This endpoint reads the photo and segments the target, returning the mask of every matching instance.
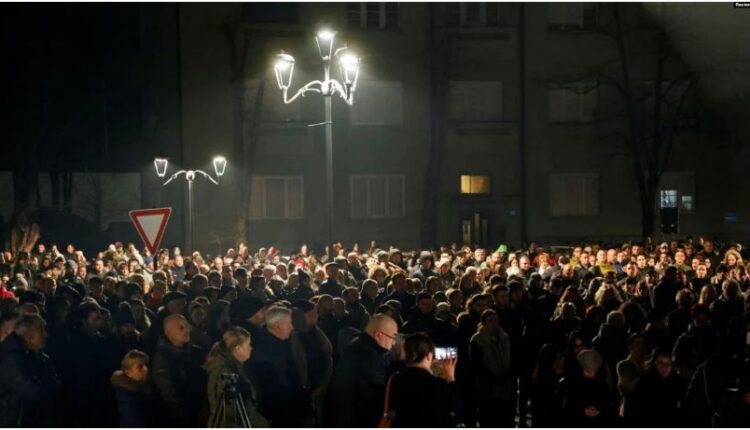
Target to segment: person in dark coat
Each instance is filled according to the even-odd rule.
[[[205,352],[189,342],[190,338],[189,325],[186,319],[181,315],[170,315],[164,321],[164,334],[158,341],[154,357],[152,377],[156,387],[158,395],[165,406],[165,427],[200,427],[205,426],[207,411],[202,408],[205,404],[206,386],[205,374],[201,366],[204,362]]]
[[[260,413],[268,419],[273,427],[308,427],[314,425],[314,416],[310,388],[303,376],[301,368],[306,362],[304,348],[293,348],[290,338],[293,330],[291,309],[281,306],[273,306],[268,309],[266,317],[266,334],[256,342],[252,359],[248,362],[251,373],[260,390]]]
[[[116,425],[116,401],[114,391],[109,382],[110,376],[119,366],[115,355],[113,346],[102,333],[103,327],[102,309],[93,301],[83,301],[74,314],[74,331],[70,341],[70,360],[65,371],[60,370],[67,388],[71,409],[66,412],[72,426],[79,427],[111,427]]]
[[[47,338],[44,320],[38,315],[31,314],[22,316],[16,323],[15,332],[9,335],[0,345],[0,427],[50,427],[58,425],[59,419],[56,408],[56,398],[60,391],[61,383],[47,355],[43,353]]]
[[[515,407],[512,403],[513,391],[510,338],[500,326],[498,316],[494,310],[488,309],[482,313],[477,333],[471,338],[469,354],[472,366],[475,370],[474,377],[475,397],[478,401],[479,417],[479,423],[481,427],[513,427],[514,423]]]
[[[405,367],[401,371],[394,375],[390,389],[390,411],[395,415],[391,426],[399,428],[407,428],[424,427],[443,428],[455,426],[453,397],[453,387],[455,380],[455,369],[456,357],[449,357],[438,362],[435,359],[435,345],[426,333],[414,333],[407,338],[404,345]],[[438,364],[440,371],[440,376],[433,376],[431,372],[432,364]]]
[[[125,354],[121,364],[121,369],[114,372],[110,379],[112,385],[116,392],[119,420],[119,426],[123,428],[145,428],[158,426],[157,413],[153,396],[153,389],[149,381],[149,371],[148,367],[149,357],[144,352],[137,350],[130,350]]]
[[[370,320],[363,333],[356,337],[346,349],[333,375],[328,394],[328,406],[326,414],[326,425],[332,427],[376,427],[382,416],[388,362],[388,354],[398,338],[398,328],[395,320],[384,314],[376,314]]]
[[[220,413],[221,402],[225,400],[223,397],[227,381],[224,375],[235,374],[237,391],[241,395],[251,427],[270,427],[269,423],[258,410],[258,391],[246,374],[243,365],[252,355],[251,336],[248,331],[240,327],[233,327],[224,332],[222,340],[214,345],[208,356],[204,367],[208,374],[207,394],[210,408],[210,414],[208,422],[209,427],[243,427],[232,406],[225,404],[225,413]]]
[[[553,427],[560,425],[560,400],[558,396],[558,386],[563,373],[563,355],[559,348],[556,344],[548,343],[541,348],[532,377],[531,400],[531,422],[533,427]]]
[[[560,391],[562,398],[563,419],[560,424],[565,427],[612,427],[616,422],[615,405],[609,387],[600,372],[603,362],[601,355],[595,350],[588,349],[580,352],[577,356],[577,360],[581,368],[581,373],[579,377],[566,378],[561,382]]]
[[[634,391],[630,396],[627,404],[625,420],[637,427],[678,427],[689,424],[681,421],[681,407],[684,403],[686,388],[683,381],[672,369],[673,366],[671,352],[657,348],[653,351],[648,368],[636,383]]]

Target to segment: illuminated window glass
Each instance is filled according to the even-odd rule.
[[[489,176],[479,175],[461,175],[461,194],[489,194],[490,190],[490,180]]]

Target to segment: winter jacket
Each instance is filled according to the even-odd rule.
[[[475,373],[474,387],[478,398],[487,403],[506,401],[511,398],[512,385],[510,339],[501,327],[496,333],[478,331],[472,338],[470,344],[470,360]]]
[[[61,387],[61,383],[47,355],[27,349],[20,338],[15,334],[11,334],[0,345],[0,428],[13,427],[45,427],[54,426],[57,421],[53,408],[47,407],[53,402]],[[45,411],[42,415],[37,411]]]
[[[203,362],[204,352],[196,346],[188,344],[180,348],[171,344],[164,336],[158,340],[152,366],[152,377],[160,397],[165,406],[166,420],[165,427],[203,427],[206,423],[200,406],[205,405],[206,385],[206,376],[201,366]]]
[[[409,428],[420,427],[433,427],[437,428],[454,427],[452,386],[453,384],[432,375],[429,371],[414,367],[407,367],[393,377],[391,388],[391,399],[390,408],[394,413],[393,427]]]
[[[134,380],[127,376],[121,369],[113,373],[110,379],[112,385],[116,391],[119,419],[119,426],[123,428],[136,428],[155,427],[159,424],[157,420],[156,409],[154,402],[153,389],[149,382],[142,382]]]
[[[246,374],[242,365],[223,347],[217,345],[209,354],[204,367],[208,375],[208,384],[207,394],[210,407],[209,426],[225,428],[242,427],[240,419],[236,415],[235,410],[232,406],[225,407],[225,413],[220,415],[220,406],[226,382],[221,375],[232,374],[237,375],[237,391],[242,397],[243,403],[252,427],[270,427],[269,421],[258,411],[258,393],[255,387]]]
[[[326,426],[333,427],[376,427],[382,415],[389,351],[379,346],[369,334],[361,333],[346,349],[337,367],[334,372],[328,394],[327,422]]]
[[[674,371],[666,378],[662,378],[655,369],[651,368],[644,373],[637,383],[633,392],[628,399],[625,418],[628,423],[638,427],[678,427],[688,424],[680,421],[682,416],[681,412],[686,389],[681,378]]]

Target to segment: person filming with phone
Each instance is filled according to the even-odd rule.
[[[405,341],[405,367],[393,376],[390,395],[391,399],[389,413],[392,418],[392,427],[454,427],[454,410],[453,393],[456,359],[455,348],[437,348],[429,336],[422,331],[408,337]],[[433,369],[437,375],[433,377]]]

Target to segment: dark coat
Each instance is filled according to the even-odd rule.
[[[258,393],[255,387],[244,371],[244,366],[222,347],[215,347],[209,354],[204,367],[208,374],[208,388],[207,392],[210,409],[209,426],[214,425],[218,427],[242,427],[233,407],[226,407],[226,415],[219,415],[219,407],[224,391],[225,382],[222,378],[222,374],[236,374],[238,378],[237,385],[238,391],[241,395],[252,427],[270,427],[269,421],[258,411]]]
[[[17,335],[11,334],[0,345],[0,427],[49,427],[57,425],[58,420],[51,404],[61,388],[61,383],[47,355],[30,351],[25,346]],[[41,415],[35,411],[45,411]]]
[[[329,390],[329,408],[327,408],[327,426],[334,427],[376,427],[382,415],[388,360],[388,350],[380,347],[370,335],[363,333],[357,337],[345,351],[337,367],[334,372]]]
[[[123,371],[119,370],[113,373],[110,379],[112,385],[116,391],[119,419],[119,426],[125,428],[133,428],[156,427],[158,426],[157,416],[154,401],[152,386],[147,382],[140,382],[132,379],[125,375]]]
[[[409,428],[420,427],[430,427],[437,428],[454,427],[452,393],[452,383],[448,383],[443,379],[433,376],[426,370],[413,367],[407,367],[394,376],[391,386],[391,397],[389,410],[394,411],[393,427]]]
[[[532,426],[536,428],[545,427],[556,427],[561,425],[560,420],[560,401],[558,388],[560,379],[558,375],[551,373],[540,377],[533,380],[530,397],[531,403],[530,409]]]
[[[634,390],[628,400],[625,418],[627,422],[637,427],[654,427],[658,428],[669,427],[680,427],[688,423],[680,421],[681,415],[681,406],[684,402],[686,388],[681,378],[674,371],[666,378],[662,378],[655,369],[651,368],[645,372],[637,382]]]
[[[597,376],[596,378],[590,379],[578,377],[562,380],[560,388],[562,399],[563,420],[560,424],[564,427],[610,427],[616,424],[616,417],[614,401],[604,378]],[[600,413],[595,417],[587,417],[584,412],[587,407],[595,407]]]
[[[303,427],[313,416],[310,387],[306,385],[307,381],[302,381],[303,371],[299,366],[306,364],[304,348],[298,348],[292,349],[291,339],[281,340],[267,333],[253,340],[254,344],[253,354],[248,363],[253,377],[253,381],[257,381],[258,387],[261,393],[259,411],[270,421],[274,427]]]
[[[205,405],[206,389],[206,376],[201,366],[206,353],[196,346],[188,344],[181,348],[175,347],[165,337],[161,337],[157,344],[152,367],[152,377],[160,397],[165,406],[165,427],[203,427],[206,423],[202,405]]]

